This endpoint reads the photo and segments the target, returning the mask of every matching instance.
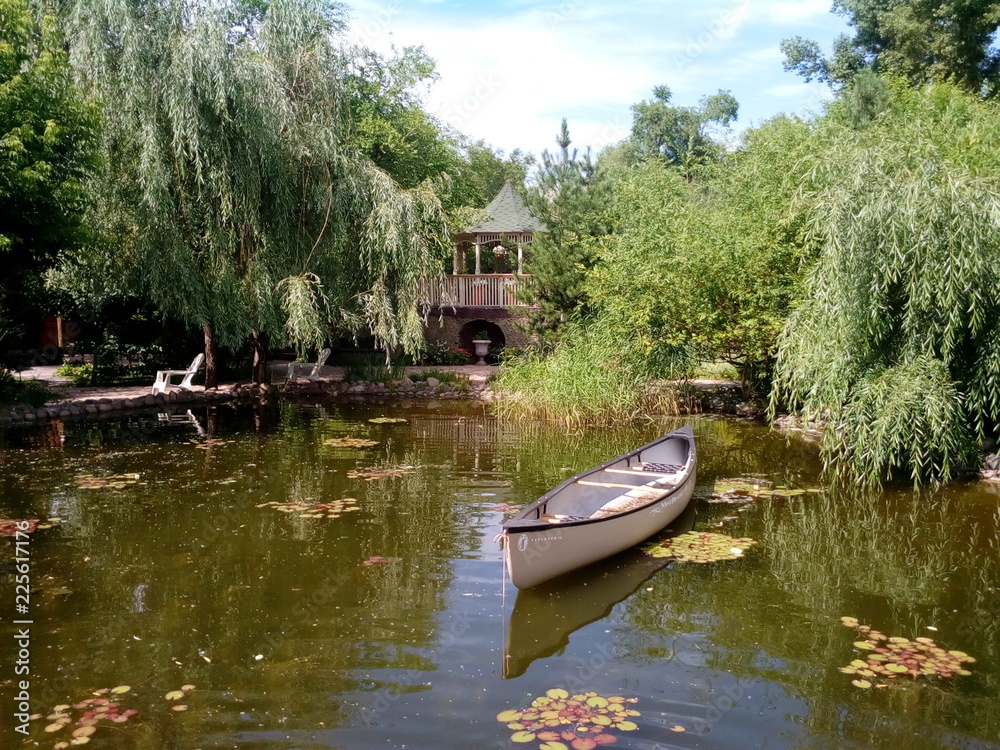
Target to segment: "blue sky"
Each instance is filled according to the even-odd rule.
[[[516,147],[537,154],[553,147],[562,117],[567,117],[574,146],[599,150],[629,135],[632,104],[651,97],[653,87],[664,83],[674,92],[673,103],[693,106],[703,96],[724,88],[731,91],[740,103],[740,116],[733,135],[780,112],[803,114],[818,111],[829,94],[826,85],[807,83],[782,69],[781,39],[797,35],[817,40],[826,50],[835,36],[848,30],[842,18],[830,12],[831,0],[703,0],[699,2],[599,2],[595,0],[491,0],[487,2],[460,2],[452,0],[348,0],[351,22],[348,39],[386,53],[394,46],[422,45],[437,62],[440,77],[425,94],[429,110],[458,130],[509,152]]]

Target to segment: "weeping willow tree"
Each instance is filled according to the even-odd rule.
[[[65,286],[97,295],[115,287],[145,294],[164,312],[205,330],[208,385],[214,385],[215,343],[236,347],[250,337],[254,345],[254,379],[265,381],[268,340],[292,343],[301,351],[321,345],[330,332],[371,331],[382,347],[415,350],[422,340],[417,278],[438,272],[434,251],[446,236],[441,208],[431,189],[421,186],[405,192],[351,145],[349,113],[342,93],[343,59],[333,40],[343,24],[340,6],[323,0],[276,0],[270,2],[78,0],[63,7],[74,67],[88,94],[104,106],[104,172],[92,188],[97,198],[96,221],[106,241],[68,260],[60,276]]]
[[[845,124],[855,119],[835,106],[827,118],[832,141],[828,151],[818,155],[802,196],[812,213],[812,230],[823,251],[809,278],[806,299],[790,318],[780,340],[773,404],[785,400],[792,409],[827,422],[822,445],[828,467],[872,484],[907,471],[915,482],[949,478],[958,466],[976,464],[978,445],[996,434],[1000,408],[1000,157],[1000,113],[993,104],[979,102],[953,88],[941,85],[928,88],[892,91],[884,110],[861,130]]]

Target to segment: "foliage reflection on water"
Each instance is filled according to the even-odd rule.
[[[644,569],[622,557],[561,585],[576,618],[501,585],[499,548],[492,541],[504,518],[503,506],[526,503],[566,477],[675,427],[675,420],[569,433],[551,426],[500,423],[475,406],[304,405],[255,411],[201,410],[191,420],[159,421],[155,416],[8,433],[0,458],[1,517],[64,517],[68,523],[33,535],[33,697],[42,711],[104,685],[133,684],[138,715],[108,741],[95,736],[92,747],[150,748],[495,747],[509,740],[494,716],[554,686],[641,697],[644,708],[638,730],[619,740],[622,747],[897,747],[901,735],[914,748],[997,743],[1000,733],[998,496],[979,486],[953,486],[933,495],[891,490],[877,496],[847,491],[755,500],[741,506],[696,503],[692,524],[760,541],[742,560],[702,566],[660,560]],[[978,657],[971,676],[955,682],[858,692],[836,669],[853,657],[842,617],[849,614],[895,635],[925,636]],[[746,423],[704,417],[694,421],[699,443],[699,482],[753,475],[787,487],[815,486],[819,470],[814,447]],[[263,502],[325,502],[354,497],[362,510],[330,519],[302,518],[255,506]],[[506,618],[519,610],[530,615],[509,633],[520,662],[514,679],[501,679]],[[352,468],[406,465],[420,468],[403,476],[367,481],[346,476]],[[80,489],[75,477],[137,474],[142,482],[121,487]],[[183,683],[197,684],[186,713],[164,710],[162,694]],[[336,447],[326,441],[348,437],[378,441],[371,447]],[[400,415],[409,422],[373,425],[371,417]],[[0,645],[2,664],[12,664],[11,645]],[[3,568],[5,591],[12,590],[11,569]],[[628,586],[613,586],[617,570]]]

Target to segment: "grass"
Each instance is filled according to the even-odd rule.
[[[616,422],[650,414],[675,414],[679,412],[676,391],[671,388],[649,388],[648,376],[611,336],[595,330],[580,329],[571,333],[550,353],[532,350],[511,361],[491,379],[491,386],[501,397],[496,404],[496,410],[503,416],[535,420],[539,419],[559,421],[569,425]]]

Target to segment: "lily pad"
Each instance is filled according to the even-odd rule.
[[[537,698],[525,709],[501,711],[496,718],[513,731],[512,741],[519,743],[539,742],[539,750],[593,750],[600,745],[613,744],[618,740],[610,730],[633,731],[639,726],[628,718],[641,715],[638,711],[624,708],[627,703],[635,703],[637,699],[617,696],[603,697],[594,692],[571,694],[565,689],[553,688]]]
[[[704,563],[737,559],[743,555],[745,549],[755,544],[755,540],[747,538],[734,538],[726,535],[707,532],[690,532],[664,540],[644,545],[641,549],[653,557],[671,557],[683,562]]]
[[[323,445],[336,448],[368,448],[379,444],[379,441],[359,438],[342,437],[344,438],[333,438],[324,440]]]
[[[356,498],[344,498],[322,503],[311,502],[293,501],[280,502],[273,501],[257,504],[257,508],[270,507],[280,512],[294,514],[299,518],[309,518],[332,519],[339,518],[342,514],[361,510]]]
[[[404,465],[399,466],[369,467],[368,468],[348,470],[347,475],[350,478],[362,478],[368,481],[390,478],[397,478],[405,475],[414,473],[420,467]]]
[[[889,636],[857,622],[855,618],[845,617],[840,619],[845,626],[852,627],[865,639],[854,642],[855,647],[869,653],[865,659],[854,659],[849,666],[840,668],[841,672],[871,678],[878,678],[888,681],[908,675],[915,680],[919,678],[949,678],[955,675],[965,676],[972,673],[962,667],[963,663],[973,663],[976,659],[961,651],[947,651],[928,637],[920,637],[912,640],[898,636]],[[868,680],[855,680],[854,685],[858,682],[868,682]]]

